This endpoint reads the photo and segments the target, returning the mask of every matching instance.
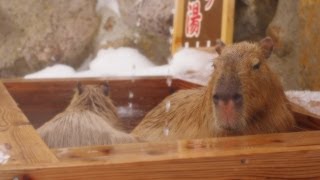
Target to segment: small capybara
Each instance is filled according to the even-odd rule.
[[[42,125],[37,131],[50,148],[77,147],[81,146],[100,145],[122,143],[126,143],[137,142],[136,138],[131,135],[121,131],[119,128],[121,125],[116,113],[116,109],[111,100],[108,96],[109,88],[107,84],[99,85],[84,85],[78,84],[78,87],[69,105],[64,112],[57,115],[51,120]]]
[[[219,55],[215,60],[213,65],[215,69],[207,86],[202,88],[187,90],[181,90],[168,97],[162,102],[147,114],[140,124],[134,129],[132,133],[147,141],[160,140],[171,140],[193,138],[201,138],[240,135],[247,135],[265,133],[270,133],[288,131],[294,128],[295,124],[294,118],[291,112],[288,108],[288,103],[279,79],[269,68],[267,64],[267,60],[271,54],[273,49],[273,42],[271,38],[267,37],[258,43],[242,42],[227,46],[220,42],[215,48]],[[166,106],[167,101],[171,101],[171,108],[167,113]],[[165,126],[169,132],[164,133]]]

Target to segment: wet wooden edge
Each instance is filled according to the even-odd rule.
[[[190,179],[199,178],[203,179],[220,178],[227,178],[246,179],[249,177],[261,178],[265,177],[274,178],[320,178],[320,152],[319,131],[312,132],[301,132],[237,137],[223,138],[216,138],[196,140],[183,140],[176,142],[129,144],[107,146],[61,149],[52,150],[59,157],[60,163],[47,163],[37,164],[30,166],[8,166],[1,169],[4,177],[9,178],[13,176],[26,177],[33,179],[53,179],[57,178],[70,179],[106,178],[119,179],[161,179],[165,178],[170,179]]]

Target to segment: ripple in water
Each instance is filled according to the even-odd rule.
[[[129,101],[128,106],[130,109],[131,110],[132,110],[133,104],[134,103],[130,102]]]
[[[131,91],[129,91],[129,99],[132,99],[134,97],[134,93]]]

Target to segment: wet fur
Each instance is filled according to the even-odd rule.
[[[281,132],[291,130],[295,125],[295,121],[291,112],[288,108],[288,101],[286,98],[280,82],[277,76],[271,72],[266,63],[265,52],[259,45],[247,42],[243,42],[224,48],[222,55],[215,60],[217,68],[212,75],[207,87],[189,90],[181,90],[168,97],[162,102],[147,114],[140,124],[136,127],[132,133],[143,139],[150,141],[157,140],[170,140],[196,138],[217,137],[221,136],[240,135]],[[240,78],[241,86],[244,99],[244,106],[241,114],[239,115],[241,120],[238,125],[236,130],[228,130],[221,128],[219,121],[215,114],[214,104],[212,100],[213,93],[219,79],[221,78],[222,72],[229,74],[235,75]],[[259,71],[253,71],[252,67],[256,62],[258,58],[260,65]],[[171,110],[167,113],[165,109],[165,104],[169,99],[171,102]],[[167,121],[170,132],[168,136],[164,135],[163,130]]]
[[[40,135],[50,148],[74,147],[96,145],[136,142],[136,139],[132,136],[123,132],[119,128],[121,125],[116,113],[116,109],[109,97],[104,94],[100,86],[88,85],[83,87],[83,91],[80,95],[78,89],[76,92],[70,104],[65,111],[57,115],[51,120],[46,123],[37,130]]]

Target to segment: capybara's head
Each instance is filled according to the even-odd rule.
[[[268,108],[270,108],[270,98],[277,98],[284,95],[281,84],[276,75],[272,73],[267,64],[267,60],[271,54],[273,49],[273,42],[271,38],[267,37],[262,40],[258,43],[243,42],[227,46],[222,43],[218,44],[216,48],[219,55],[214,61],[214,70],[212,78],[209,85],[210,89],[214,112],[215,126],[223,131],[227,131],[234,134],[242,134],[241,132],[245,131],[248,126],[257,122],[266,113]]]
[[[100,85],[83,85],[79,82],[76,89],[76,93],[75,93],[70,105],[73,106],[80,106],[95,110],[96,111],[105,111],[106,108],[111,110],[115,109],[109,97],[109,86],[106,82]]]

